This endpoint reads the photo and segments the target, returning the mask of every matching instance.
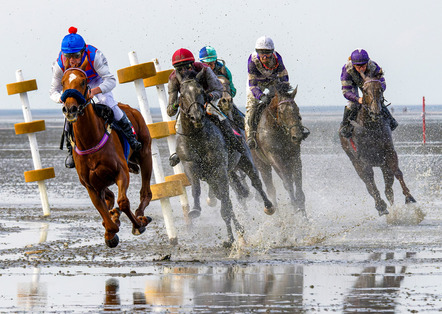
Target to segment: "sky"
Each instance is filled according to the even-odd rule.
[[[0,27],[2,70],[0,74],[0,109],[21,109],[20,97],[16,95],[7,96],[6,84],[16,82],[16,70],[21,69],[25,80],[36,79],[39,90],[28,93],[31,109],[48,109],[61,107],[49,99],[49,91],[52,74],[51,68],[59,53],[62,40],[70,26],[75,26],[86,42],[100,49],[108,59],[111,72],[117,76],[117,70],[130,66],[128,52],[136,51],[140,64],[158,58],[162,70],[171,69],[171,56],[178,48],[188,48],[198,59],[198,51],[205,45],[212,45],[232,73],[237,92],[235,102],[240,108],[245,106],[247,82],[247,59],[254,50],[256,39],[263,35],[271,37],[287,68],[292,86],[299,85],[296,100],[299,107],[310,106],[345,106],[346,102],[341,93],[340,76],[342,67],[354,49],[363,48],[367,50],[371,58],[383,68],[387,84],[385,98],[394,105],[420,105],[424,95],[428,104],[442,104],[442,95],[439,91],[442,80],[438,73],[442,68],[442,0],[373,0],[369,1],[345,0],[281,0],[275,1],[253,0],[198,1],[190,0],[132,0],[120,1],[110,0],[78,1],[23,0],[9,1],[1,0]],[[138,108],[134,83],[117,84],[113,92],[116,100]],[[146,88],[150,107],[158,107],[156,88]]]

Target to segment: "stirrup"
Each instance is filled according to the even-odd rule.
[[[250,149],[256,149],[258,146],[255,138],[254,138],[251,137],[247,139],[247,145],[248,145]]]

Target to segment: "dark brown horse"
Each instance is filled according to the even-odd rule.
[[[129,159],[133,162],[138,164],[141,169],[142,185],[140,191],[140,203],[134,215],[130,209],[130,203],[126,194],[129,184],[129,168],[123,152],[123,146],[116,132],[111,132],[112,130],[101,117],[97,116],[88,94],[87,76],[83,69],[87,66],[83,64],[81,68],[71,68],[66,70],[62,79],[63,95],[68,95],[63,106],[63,112],[66,118],[72,125],[74,138],[72,144],[74,148],[73,156],[80,182],[87,190],[92,202],[102,217],[105,230],[105,243],[110,247],[116,247],[119,242],[118,234],[120,222],[119,218],[121,210],[128,216],[133,225],[133,234],[141,234],[152,218],[144,216],[144,211],[150,202],[152,197],[150,182],[152,170],[151,145],[151,138],[146,124],[140,112],[127,105],[119,104],[120,108],[125,112],[131,121],[138,137],[138,141],[142,143],[142,149],[135,153],[131,151]],[[118,194],[117,203],[119,208],[113,208],[115,200],[114,194],[108,187],[116,183],[118,187]]]
[[[298,89],[289,92],[279,88],[268,106],[263,111],[257,129],[256,140],[258,145],[257,149],[252,151],[255,163],[260,172],[272,202],[276,205],[276,191],[272,179],[272,167],[283,181],[284,187],[288,193],[292,204],[296,209],[301,211],[304,216],[306,216],[305,207],[305,197],[302,187],[301,141],[306,137],[301,121],[298,107],[294,99]],[[295,193],[294,186],[297,188]]]
[[[230,179],[235,179],[232,175],[236,169],[240,169],[250,177],[252,185],[262,197],[265,207],[266,214],[273,214],[273,206],[263,189],[259,174],[253,163],[251,155],[245,156],[230,148],[220,129],[207,113],[204,107],[204,91],[200,81],[203,71],[198,74],[191,72],[182,76],[177,71],[177,76],[180,81],[180,92],[181,96],[180,111],[181,128],[177,133],[177,153],[183,165],[185,172],[191,183],[194,204],[193,208],[189,213],[189,217],[194,218],[200,217],[201,209],[200,200],[201,190],[200,181],[207,181],[212,194],[221,201],[221,215],[226,225],[228,240],[224,242],[224,246],[230,247],[235,240],[232,229],[232,223],[241,240],[245,230],[235,215],[230,197],[229,188]]]
[[[383,92],[380,80],[376,78],[371,78],[367,77],[364,82],[363,89],[363,98],[362,105],[358,113],[356,120],[352,122],[354,128],[352,137],[349,139],[340,136],[341,145],[344,150],[350,159],[359,176],[364,182],[370,195],[375,199],[375,206],[380,216],[388,214],[387,205],[382,199],[374,181],[374,176],[373,167],[380,167],[382,171],[385,183],[385,195],[392,206],[394,200],[394,196],[392,187],[395,176],[400,183],[405,197],[405,203],[416,202],[406,185],[404,181],[403,176],[398,164],[398,157],[394,147],[389,123],[382,113]]]

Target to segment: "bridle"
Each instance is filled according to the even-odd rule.
[[[373,112],[369,106],[367,106],[367,104],[364,100],[361,105],[366,110],[373,121],[376,121],[377,116],[381,115],[381,109],[379,113]],[[380,83],[382,82],[378,79],[370,79],[366,81],[365,81],[363,85],[363,92],[367,93],[366,90],[366,86],[367,84],[376,83]],[[379,106],[381,106],[380,104]]]
[[[89,104],[93,102],[92,98],[87,99],[87,96],[90,89],[90,86],[89,86],[86,81],[86,87],[84,93],[82,94],[76,89],[68,89],[64,91],[61,97],[61,99],[64,105],[65,102],[68,97],[72,97],[76,99],[78,104],[78,108],[77,112],[78,116],[83,114],[85,109]],[[84,75],[87,81],[87,75],[85,71],[79,68],[68,68],[64,73],[63,78],[70,71],[76,70],[79,71],[84,74]]]
[[[282,127],[286,135],[290,134],[292,129],[295,127],[298,127],[299,129],[299,125],[298,123],[294,123],[294,124],[290,126],[285,125],[285,124],[280,122],[279,115],[279,110],[276,110],[276,115],[275,117],[271,111],[269,111],[270,116],[273,118],[276,123]],[[277,108],[279,109],[281,105],[286,104],[286,103],[291,104],[293,101],[294,100],[286,99],[279,102],[278,101]]]

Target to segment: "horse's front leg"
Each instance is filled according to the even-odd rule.
[[[109,211],[108,207],[104,198],[104,193],[106,192],[99,193],[92,188],[86,187],[90,198],[95,207],[99,212],[103,220],[103,225],[105,229],[105,242],[107,246],[112,248],[118,246],[119,240],[117,233],[119,232],[119,225],[115,222],[113,220]]]
[[[200,180],[194,176],[189,177],[190,179],[191,184],[192,196],[194,201],[194,205],[192,209],[188,214],[189,218],[194,219],[200,216],[201,212],[200,198],[201,194],[201,189]]]
[[[305,204],[305,195],[303,191],[302,182],[302,163],[301,156],[300,147],[294,152],[293,169],[293,177],[295,185],[296,191],[295,193],[298,207],[301,212],[303,213],[304,217],[306,217]]]
[[[144,232],[147,222],[139,220],[130,210],[130,202],[127,196],[127,191],[129,184],[129,174],[128,169],[122,169],[119,173],[116,178],[116,182],[118,189],[118,194],[117,203],[120,210],[125,213],[132,223],[133,227],[133,234],[140,234]]]
[[[273,207],[277,205],[276,193],[276,190],[273,183],[272,173],[272,169],[271,165],[269,165],[260,160],[255,154],[254,157],[255,164],[257,168],[261,174],[262,180],[263,181],[266,188],[267,195],[270,199],[272,203]]]
[[[135,217],[142,222],[142,228],[136,228],[133,226],[132,234],[138,235],[144,232],[145,228],[152,220],[152,218],[148,216],[145,216],[145,209],[149,204],[152,198],[152,194],[150,186],[151,177],[152,173],[152,158],[147,144],[143,144],[143,151],[140,152],[137,160],[140,166],[141,172],[141,180],[140,199],[140,203],[135,213]]]
[[[392,186],[393,186],[394,180],[394,174],[389,167],[383,166],[381,168],[383,174],[385,186],[385,194],[391,206],[394,202],[394,194]]]
[[[365,184],[368,191],[375,201],[375,208],[378,210],[379,216],[385,215],[389,213],[387,209],[387,204],[383,201],[377,188],[374,179],[374,174],[372,166],[364,166],[354,163],[356,171]]]

